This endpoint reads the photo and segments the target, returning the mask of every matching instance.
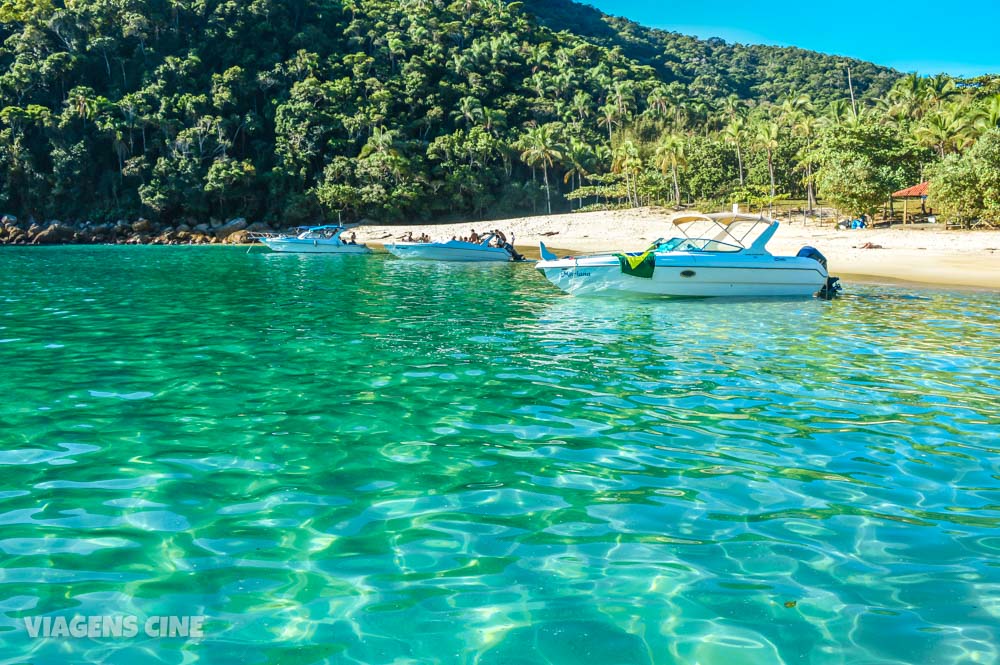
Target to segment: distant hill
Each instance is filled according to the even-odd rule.
[[[590,6],[568,0],[525,0],[525,9],[535,15],[541,24],[555,31],[564,30],[609,48],[619,48],[626,57],[653,68],[660,79],[667,83],[677,81],[689,87],[691,96],[718,99],[734,94],[741,98],[776,102],[788,95],[807,93],[820,105],[849,96],[846,68],[850,67],[855,93],[859,99],[875,99],[883,96],[902,75],[899,71],[861,60],[824,54],[793,47],[732,44],[718,38],[704,40],[683,34],[645,27],[627,19],[606,15]]]

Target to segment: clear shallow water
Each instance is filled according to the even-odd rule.
[[[222,248],[70,247],[0,251],[0,663],[570,663],[991,663],[1000,660],[1000,473],[997,405],[1000,394],[999,295],[848,285],[850,295],[836,302],[602,301],[564,297],[527,266],[441,266],[374,257],[295,257]],[[75,615],[206,615],[205,638],[31,639],[24,617]]]

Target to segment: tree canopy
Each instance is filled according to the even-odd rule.
[[[820,194],[861,210],[889,187],[911,185],[923,166],[965,152],[1000,120],[1000,88],[995,81],[908,77],[875,65],[795,49],[735,45],[648,29],[565,0],[455,0],[256,0],[244,3],[216,0],[0,0],[0,207],[7,213],[70,219],[154,216],[163,223],[238,216],[296,223],[328,218],[397,220],[567,209],[595,202],[605,205],[739,200]],[[868,192],[847,191],[860,175]],[[849,104],[848,66],[857,103]]]

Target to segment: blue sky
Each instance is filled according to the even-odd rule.
[[[1000,74],[1000,0],[958,0],[933,2],[918,0],[903,3],[897,0],[843,0],[839,3],[778,0],[765,3],[732,0],[672,2],[668,0],[582,0],[605,13],[626,17],[641,24],[705,38],[718,36],[730,42],[792,46],[870,61],[906,72],[915,71],[923,75],[946,73],[956,76],[975,76],[989,73]]]

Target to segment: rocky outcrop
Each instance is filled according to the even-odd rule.
[[[129,222],[125,220],[97,223],[89,220],[67,221],[52,220],[41,224],[31,218],[21,222],[13,215],[7,214],[0,216],[0,245],[105,244],[157,244],[168,245],[191,244],[240,244],[249,242],[248,232],[269,232],[273,230],[271,226],[263,222],[250,223],[244,218],[235,218],[223,223],[215,219],[210,223],[197,223],[193,220],[187,220],[174,226],[161,227],[156,223],[144,218]]]
[[[31,239],[31,244],[36,245],[67,244],[75,240],[76,232],[73,228],[60,222],[56,221],[37,232]]]

